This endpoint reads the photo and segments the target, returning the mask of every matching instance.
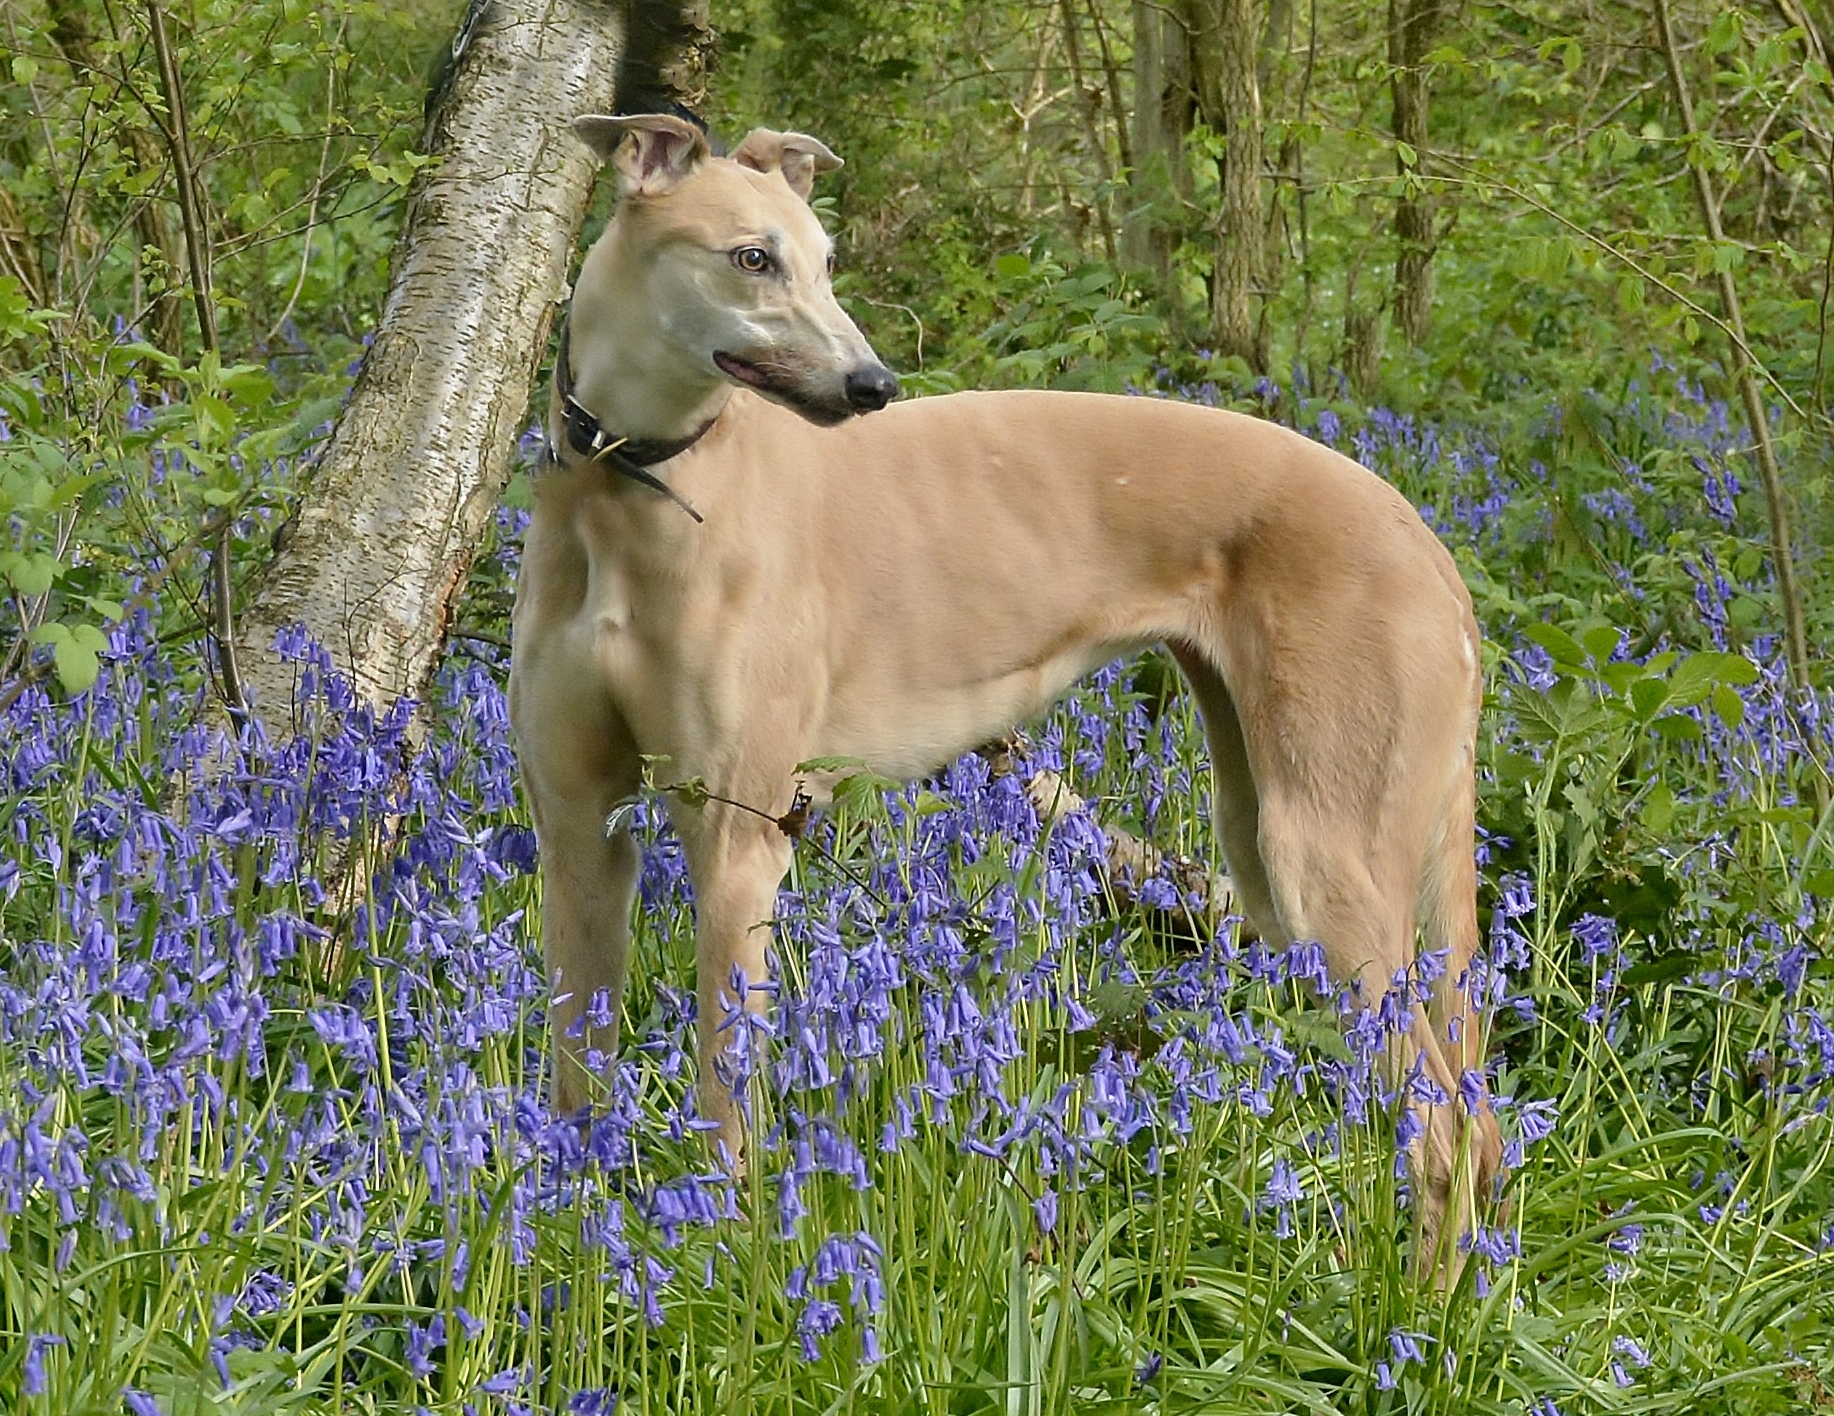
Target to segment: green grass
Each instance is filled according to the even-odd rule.
[[[1829,818],[1806,799],[1818,740],[1790,723],[1773,665],[1748,644],[1667,659],[1625,655],[1574,585],[1542,581],[1534,606],[1566,631],[1509,618],[1530,595],[1479,535],[1465,551],[1498,642],[1483,749],[1486,905],[1499,972],[1491,1084],[1518,1161],[1480,1248],[1450,1293],[1413,1282],[1392,1108],[1355,1099],[1379,1074],[1284,963],[1108,894],[1081,817],[1041,837],[1017,786],[968,759],[918,789],[854,795],[799,846],[779,931],[784,993],[753,1094],[758,1161],[736,1192],[711,1172],[689,1105],[690,918],[676,852],[645,807],[645,885],[620,1068],[590,1136],[545,1112],[543,987],[531,940],[539,908],[495,665],[457,663],[445,678],[431,742],[410,752],[400,722],[326,712],[313,739],[208,783],[196,779],[190,702],[146,621],[119,630],[97,689],[71,702],[34,688],[0,722],[12,782],[0,812],[0,1409],[21,1414],[590,1411],[807,1412],[1796,1413],[1834,1404],[1834,989],[1826,956]],[[1212,858],[1197,723],[1153,662],[1106,671],[1034,733],[1037,761],[1063,765],[1103,814],[1172,849]],[[1461,485],[1417,450],[1390,471],[1424,501]]]

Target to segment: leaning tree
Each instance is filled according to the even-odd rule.
[[[456,597],[508,476],[590,197],[596,158],[570,133],[573,116],[695,102],[711,39],[706,0],[473,0],[428,103],[427,164],[409,193],[385,310],[349,396],[276,554],[234,633],[218,635],[234,711],[246,704],[275,732],[285,732],[293,709],[294,671],[272,649],[280,631],[299,624],[327,649],[364,698],[377,702],[423,695],[438,662]]]

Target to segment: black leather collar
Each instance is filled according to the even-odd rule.
[[[569,324],[563,323],[554,377],[562,408],[562,437],[568,449],[592,462],[607,464],[622,475],[668,497],[700,524],[704,519],[691,504],[659,477],[648,470],[649,466],[675,457],[697,443],[718,419],[711,419],[686,437],[673,440],[640,440],[607,433],[597,418],[574,397],[569,354]],[[553,451],[558,461],[558,447]]]

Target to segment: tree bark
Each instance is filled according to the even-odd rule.
[[[186,267],[187,256],[165,206],[150,195],[138,199],[131,222],[139,245],[134,255],[149,288],[159,287],[146,309],[146,337],[154,346],[177,358],[184,355],[181,274]],[[103,70],[85,14],[76,0],[50,0],[47,7],[51,36],[78,84],[87,86],[120,81]],[[151,182],[165,165],[154,135],[143,125],[130,125],[121,133],[136,176]],[[155,261],[149,263],[147,251],[156,252]]]
[[[577,0],[475,0],[452,66],[430,112],[427,150],[437,158],[410,188],[404,230],[393,255],[391,288],[375,339],[299,507],[292,535],[267,570],[240,629],[241,661],[250,703],[272,733],[286,731],[293,706],[294,670],[272,647],[279,632],[300,624],[330,652],[364,698],[423,697],[443,647],[451,605],[507,478],[587,207],[596,161],[569,126],[577,113],[612,111],[626,24],[621,5]]]
[[[1208,70],[1197,87],[1209,126],[1226,134],[1211,293],[1212,338],[1220,354],[1239,356],[1258,370],[1264,365],[1264,351],[1259,348],[1253,304],[1261,264],[1263,131],[1258,65],[1262,17],[1260,0],[1197,0],[1201,21],[1195,37],[1196,63]]]
[[[716,36],[710,22],[710,0],[625,0],[626,30],[617,76],[617,112],[626,113],[673,111],[681,105],[696,113],[705,105],[707,77],[712,68]]]
[[[1172,267],[1183,203],[1190,197],[1189,169],[1185,159],[1185,143],[1194,115],[1189,33],[1181,10],[1160,0],[1134,0],[1133,104],[1128,203],[1122,234],[1123,253],[1130,263],[1150,271],[1161,302],[1176,326],[1183,311]]]
[[[1067,57],[1071,66],[1074,95],[1086,142],[1097,170],[1101,195],[1092,203],[1093,215],[1102,238],[1106,258],[1112,264],[1117,262],[1119,254],[1110,209],[1109,191],[1112,185],[1113,173],[1098,117],[1100,90],[1092,86],[1086,77],[1079,38],[1080,18],[1068,0],[1059,0],[1060,17]]]
[[[1419,183],[1428,138],[1429,96],[1424,60],[1448,16],[1444,0],[1389,0],[1387,37],[1397,170],[1404,185],[1396,204],[1395,227],[1398,246],[1394,277],[1396,322],[1411,345],[1421,345],[1429,334],[1433,299],[1434,203]]]

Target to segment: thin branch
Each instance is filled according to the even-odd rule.
[[[1817,410],[1825,421],[1834,422],[1827,398],[1826,369],[1825,361],[1828,339],[1830,295],[1834,290],[1834,223],[1830,223],[1827,245],[1824,257],[1823,284],[1818,306],[1817,333],[1811,391]],[[1834,145],[1830,145],[1826,167],[1830,194],[1834,197]]]
[[[1505,192],[1618,261],[1700,319],[1721,331],[1776,395],[1795,414],[1806,421],[1809,417],[1789,392],[1755,355],[1740,331],[1609,241],[1575,222],[1528,191],[1486,173],[1470,161],[1436,150],[1433,156],[1475,175],[1466,179],[1437,175],[1426,180]],[[1373,179],[1356,185],[1369,185],[1389,179]]]
[[[218,336],[211,290],[205,228],[200,209],[196,170],[191,159],[181,76],[169,41],[160,0],[147,0],[147,9],[167,113],[162,128],[171,155],[187,246],[187,259],[202,343],[208,354],[219,354]],[[226,520],[220,531],[212,555],[212,586],[214,634],[222,693],[232,718],[239,723],[248,716],[236,657],[232,566],[233,526]]]
[[[1775,572],[1784,618],[1786,657],[1792,683],[1800,693],[1812,688],[1804,615],[1797,581],[1787,503],[1767,415],[1753,370],[1754,362],[1744,338],[1744,325],[1737,287],[1729,267],[1717,271],[1717,281],[1729,333],[1733,336],[1734,372],[1756,447],[1757,460],[1769,515]],[[1667,0],[1653,0],[1654,18],[1685,130],[1691,138],[1700,132],[1670,19]],[[1688,163],[1707,236],[1717,244],[1724,240],[1720,209],[1710,173],[1697,153],[1689,151]]]

